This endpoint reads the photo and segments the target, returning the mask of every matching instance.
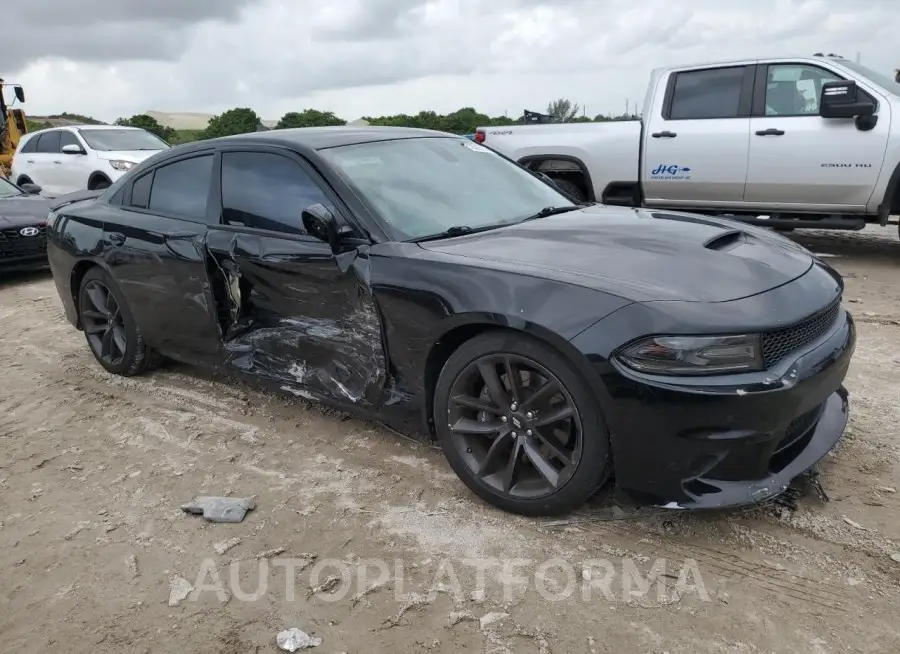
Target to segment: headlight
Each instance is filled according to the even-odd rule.
[[[116,170],[121,171],[127,171],[131,169],[135,165],[134,162],[127,161],[121,160],[112,160],[108,163]]]
[[[660,336],[647,338],[625,348],[616,357],[626,365],[638,371],[655,374],[680,375],[703,375],[757,371],[764,368],[761,353],[760,339],[758,335],[735,335],[731,336]]]

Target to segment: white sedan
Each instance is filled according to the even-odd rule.
[[[80,125],[53,128],[31,132],[21,139],[12,160],[10,180],[18,185],[35,184],[42,187],[44,195],[56,196],[80,190],[94,190],[106,188],[133,166],[154,154],[171,146],[150,132],[139,128],[103,125]]]

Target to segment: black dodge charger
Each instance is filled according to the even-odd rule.
[[[438,440],[453,470],[472,491],[497,507],[531,516],[574,510],[611,477],[620,501],[679,509],[713,508],[754,503],[778,494],[837,444],[848,420],[848,395],[842,386],[856,342],[854,323],[841,304],[842,280],[837,273],[802,247],[766,230],[706,216],[575,204],[548,181],[468,139],[422,129],[341,127],[283,130],[230,137],[172,148],[149,159],[92,199],[64,198],[51,217],[48,251],[55,282],[69,319],[82,332],[99,364],[112,373],[135,376],[163,357],[245,375],[297,396],[343,408]]]
[[[39,196],[41,190],[39,186],[29,184],[22,187],[16,186],[0,175],[0,276],[6,273],[47,268],[46,243],[46,223],[50,206],[49,201]]]

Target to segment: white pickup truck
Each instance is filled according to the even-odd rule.
[[[890,215],[900,213],[900,85],[891,78],[837,56],[755,59],[656,69],[652,73],[640,121],[548,124],[477,128],[475,141],[552,178],[562,190],[581,201],[728,215],[739,220],[786,230],[799,227],[861,230],[867,223],[886,224]]]

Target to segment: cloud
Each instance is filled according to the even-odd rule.
[[[234,106],[252,106],[266,119],[308,107],[332,110],[345,117],[433,109],[447,112],[468,104],[492,114],[544,108],[552,98],[567,97],[586,106],[588,113],[619,112],[642,101],[650,70],[658,66],[744,57],[838,52],[886,73],[900,65],[893,42],[900,26],[900,15],[890,0],[848,4],[837,0],[759,0],[749,3],[697,0],[681,3],[659,0],[343,0],[84,0],[33,0],[5,19],[4,75],[26,86],[29,113],[79,112],[110,120],[146,110],[218,112]]]
[[[3,14],[3,65],[14,70],[22,65],[48,57],[59,57],[81,62],[125,61],[142,59],[174,61],[184,52],[191,31],[197,24],[212,20],[234,20],[240,18],[240,9],[251,4],[252,0],[77,0],[33,0]]]

